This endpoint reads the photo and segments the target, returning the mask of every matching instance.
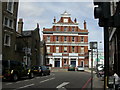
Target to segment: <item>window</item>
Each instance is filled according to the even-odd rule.
[[[59,53],[59,47],[56,47],[56,53]]]
[[[6,34],[5,33],[4,40],[4,45],[9,46],[10,46],[10,35]]]
[[[56,37],[56,41],[59,41],[59,37],[57,35]]]
[[[59,31],[59,27],[56,27],[56,31]]]
[[[64,41],[67,41],[67,37],[64,37]]]
[[[68,60],[64,59],[64,65],[67,65],[67,61]]]
[[[72,32],[74,32],[75,28],[73,26],[72,28]]]
[[[50,36],[48,36],[47,39],[48,42],[50,42]]]
[[[81,47],[81,54],[84,54],[84,47]]]
[[[82,35],[81,40],[81,42],[84,42],[84,37]]]
[[[76,38],[72,37],[72,42],[76,41],[74,39]]]
[[[64,31],[67,31],[67,27],[64,27]]]
[[[13,13],[13,10],[14,4],[13,0],[8,0],[7,6],[7,10],[12,13]]]
[[[67,47],[64,47],[64,52],[67,52]]]
[[[72,48],[72,52],[76,51],[74,50],[75,48],[73,45]]]
[[[10,28],[13,28],[13,20],[10,19],[6,17],[4,19],[4,25]]]
[[[64,19],[64,22],[67,23],[68,21],[68,19]]]
[[[47,47],[47,53],[50,53],[50,47]]]

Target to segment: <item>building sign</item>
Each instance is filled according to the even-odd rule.
[[[53,56],[62,56],[62,53],[53,53]]]
[[[69,53],[69,56],[78,56],[78,53]]]

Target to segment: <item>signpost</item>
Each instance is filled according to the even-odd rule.
[[[97,42],[90,42],[91,55],[91,90],[93,90],[93,49],[97,49]]]

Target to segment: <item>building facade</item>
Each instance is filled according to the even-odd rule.
[[[17,39],[16,44],[16,59],[17,59],[23,62],[29,67],[33,66],[34,65],[40,65],[40,37],[39,30],[39,26],[37,23],[37,28],[33,30],[23,30],[23,20],[21,19],[19,19],[18,26],[18,32],[16,32],[17,36],[16,34],[16,41]]]
[[[61,17],[59,21],[56,21],[56,20],[55,16],[53,20],[53,24],[52,28],[43,28],[43,39],[45,40],[46,44],[47,55],[46,56],[46,64],[52,64],[52,67],[63,67],[65,68],[69,65],[73,65],[77,66],[79,65],[83,66],[88,65],[88,59],[86,54],[88,54],[88,31],[86,27],[86,23],[84,20],[84,29],[80,29],[78,26],[77,20],[75,17],[74,21],[72,21],[71,16],[72,15],[65,11],[62,15],[61,13]]]
[[[7,1],[9,2],[2,2],[2,59],[5,60],[15,60],[15,49],[16,35],[16,28],[17,20],[18,6],[18,2],[10,2],[10,0]]]

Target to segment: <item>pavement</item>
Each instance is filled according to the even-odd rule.
[[[104,82],[103,78],[99,77],[99,79],[96,75],[96,73],[97,72],[93,71],[93,89],[98,89],[103,90],[104,88]],[[68,72],[68,70],[66,69],[51,69],[51,72]],[[85,72],[91,73],[91,70],[87,68],[85,68]],[[89,87],[90,89],[91,85],[91,83]]]

